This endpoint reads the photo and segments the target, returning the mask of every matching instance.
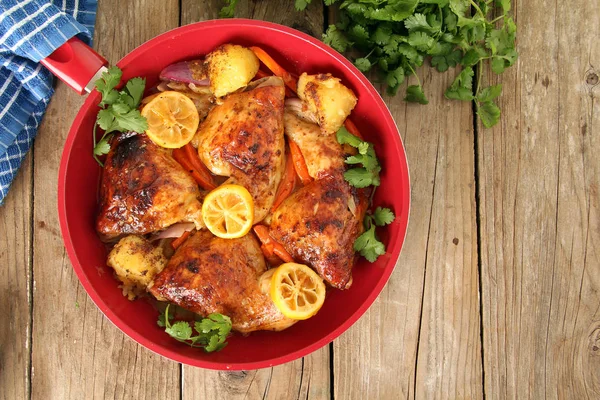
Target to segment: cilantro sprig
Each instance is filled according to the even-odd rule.
[[[145,79],[137,77],[129,80],[126,84],[124,90],[118,91],[114,88],[120,83],[122,72],[118,67],[114,66],[107,69],[95,83],[95,87],[102,94],[102,99],[99,105],[102,109],[99,111],[93,133],[93,157],[102,167],[103,165],[98,157],[102,155],[107,154],[110,150],[109,142],[112,136],[112,132],[118,131],[119,132],[131,131],[142,133],[148,128],[147,121],[139,112],[138,108],[144,92],[145,86]],[[99,141],[96,141],[96,127],[103,129],[104,133]]]
[[[394,213],[388,208],[377,207],[372,214],[368,213],[365,216],[363,222],[366,230],[355,240],[353,247],[355,251],[357,251],[371,263],[375,262],[378,257],[386,253],[385,245],[377,238],[375,230],[377,226],[384,226],[391,223],[395,218]]]
[[[219,351],[227,345],[226,339],[230,332],[232,327],[231,321],[229,317],[218,313],[213,313],[199,321],[194,321],[193,328],[197,334],[193,335],[192,325],[186,321],[171,322],[175,317],[169,314],[169,309],[170,305],[167,305],[164,313],[160,314],[157,321],[157,325],[165,328],[165,332],[178,341],[185,343],[192,347],[201,347],[207,352]]]
[[[375,67],[379,70],[390,94],[394,95],[411,74],[415,77],[417,84],[407,86],[405,100],[424,104],[428,102],[415,70],[429,58],[431,66],[442,72],[461,65],[462,70],[445,93],[447,98],[475,102],[477,113],[485,127],[491,127],[499,121],[500,111],[494,100],[501,94],[501,86],[480,87],[484,63],[489,63],[493,72],[500,74],[515,63],[517,56],[515,48],[516,26],[509,14],[511,7],[511,0],[410,0],[388,1],[345,0],[341,3],[338,21],[335,25],[330,25],[323,37],[323,41],[341,53],[353,49],[363,54],[353,61],[359,70],[366,72]],[[477,86],[473,89],[473,69],[476,65],[478,73]],[[328,0],[326,5],[335,3],[339,0]]]
[[[359,153],[349,156],[345,160],[345,164],[356,165],[363,165],[360,167],[349,168],[344,174],[345,180],[351,185],[358,188],[364,188],[370,186],[380,186],[380,179],[379,175],[381,168],[374,149],[373,144],[364,141],[350,133],[343,125],[336,134],[337,141],[341,144],[347,144],[357,149]]]

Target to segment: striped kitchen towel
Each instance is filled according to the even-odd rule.
[[[0,206],[3,201],[23,159],[30,148],[53,91],[53,76],[38,62],[75,35],[91,45],[96,15],[97,0],[0,0]]]

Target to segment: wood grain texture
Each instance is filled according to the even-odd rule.
[[[30,312],[31,299],[30,292],[32,262],[31,264],[32,158],[30,153],[24,160],[0,211],[0,290],[0,399],[7,400],[26,399],[29,394],[30,372],[30,337],[31,333]]]
[[[490,398],[600,399],[600,204],[598,194],[600,186],[600,165],[597,154],[600,150],[600,119],[598,82],[600,55],[597,39],[600,35],[600,14],[596,3],[583,0],[550,3],[539,0],[518,0],[513,4],[518,26],[519,62],[499,79],[488,70],[484,78],[487,83],[502,82],[505,90],[499,101],[503,116],[500,124],[490,131],[479,130],[477,146],[480,175],[481,242],[485,393]]]
[[[335,397],[343,399],[375,398],[380,399],[417,398],[478,398],[482,391],[480,349],[475,217],[473,139],[471,104],[448,101],[442,97],[443,89],[453,80],[453,71],[441,75],[430,68],[422,68],[418,72],[424,82],[425,91],[430,103],[426,106],[405,103],[400,96],[385,99],[395,119],[406,148],[411,176],[411,213],[407,237],[394,273],[378,299],[363,317],[334,343],[334,379]]]
[[[330,397],[329,370],[329,352],[327,346],[304,358],[284,365],[260,370],[237,372],[218,372],[183,366],[183,399],[205,398],[210,399],[289,399],[325,399]],[[315,36],[322,34],[324,20],[322,3],[315,1],[306,12],[299,13],[294,10],[293,2],[288,0],[278,1],[240,1],[236,9],[236,17],[259,19],[288,25]],[[181,13],[182,17],[181,23],[186,24],[217,17],[223,2],[207,1],[203,2],[183,0]]]
[[[34,188],[34,244],[33,269],[34,275],[33,312],[32,399],[80,399],[105,398],[110,399],[179,398],[179,366],[143,348],[128,338],[106,319],[89,298],[79,283],[66,254],[58,227],[56,187],[58,169],[64,141],[73,119],[83,100],[60,82],[42,124],[35,145]],[[174,0],[132,1],[125,7],[117,0],[100,2],[96,27],[95,48],[113,64],[136,46],[158,34],[177,26],[179,18],[178,2]],[[96,190],[92,187],[79,190]]]

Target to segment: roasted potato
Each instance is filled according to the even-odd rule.
[[[108,256],[107,264],[114,269],[116,276],[122,283],[123,295],[132,300],[145,292],[147,287],[158,272],[162,271],[167,262],[160,247],[156,248],[147,240],[140,236],[131,235],[123,238],[119,241],[111,251]]]
[[[357,103],[357,99],[352,91],[341,83],[340,79],[333,77],[330,73],[326,74],[308,75],[304,73],[299,77],[298,84],[298,94],[301,100],[307,103],[309,110],[316,114],[322,131],[329,133],[335,132],[341,127],[345,120]]]
[[[247,85],[256,74],[259,68],[259,61],[254,52],[247,48],[238,45],[228,44],[223,44],[207,55],[206,60],[208,67],[208,73],[210,81],[210,87],[213,93],[217,97],[221,97],[238,89]]]

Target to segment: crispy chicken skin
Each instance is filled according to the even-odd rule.
[[[273,214],[270,230],[270,235],[284,247],[296,261],[307,264],[332,286],[341,289],[345,289],[351,286],[351,270],[354,263],[355,254],[353,248],[354,241],[363,230],[362,222],[366,208],[366,193],[350,187],[340,175],[316,180],[298,190],[285,200]]]
[[[259,278],[266,270],[266,265],[257,240],[250,234],[238,239],[225,239],[217,238],[207,231],[198,231],[189,238],[176,252],[162,272],[157,275],[149,291],[158,299],[170,302],[203,316],[216,312],[229,316],[234,330],[244,333],[260,330],[284,330],[296,322],[282,315],[267,294],[263,293],[259,287]]]
[[[113,138],[110,151],[105,162],[102,178],[100,194],[100,207],[96,222],[97,232],[105,239],[112,239],[125,234],[146,234],[164,229],[177,222],[194,222],[199,229],[202,225],[200,195],[197,184],[172,157],[170,151],[157,146],[144,134],[123,133]]]
[[[289,140],[294,141],[300,149],[308,168],[309,175],[315,179],[319,179],[331,175],[340,175],[344,170],[344,154],[342,146],[338,143],[335,135],[322,133],[318,125],[306,121],[300,118],[291,111],[286,110],[284,117],[284,121],[285,133]]]
[[[283,131],[284,97],[285,93],[282,80],[278,78],[274,80],[277,84],[259,87],[246,91],[231,94],[224,99],[223,103],[213,108],[206,119],[201,125],[192,143],[198,148],[200,158],[214,174],[231,177],[227,183],[234,183],[246,187],[253,197],[255,209],[254,223],[260,222],[267,215],[272,204],[285,167],[284,151],[285,145]]]

